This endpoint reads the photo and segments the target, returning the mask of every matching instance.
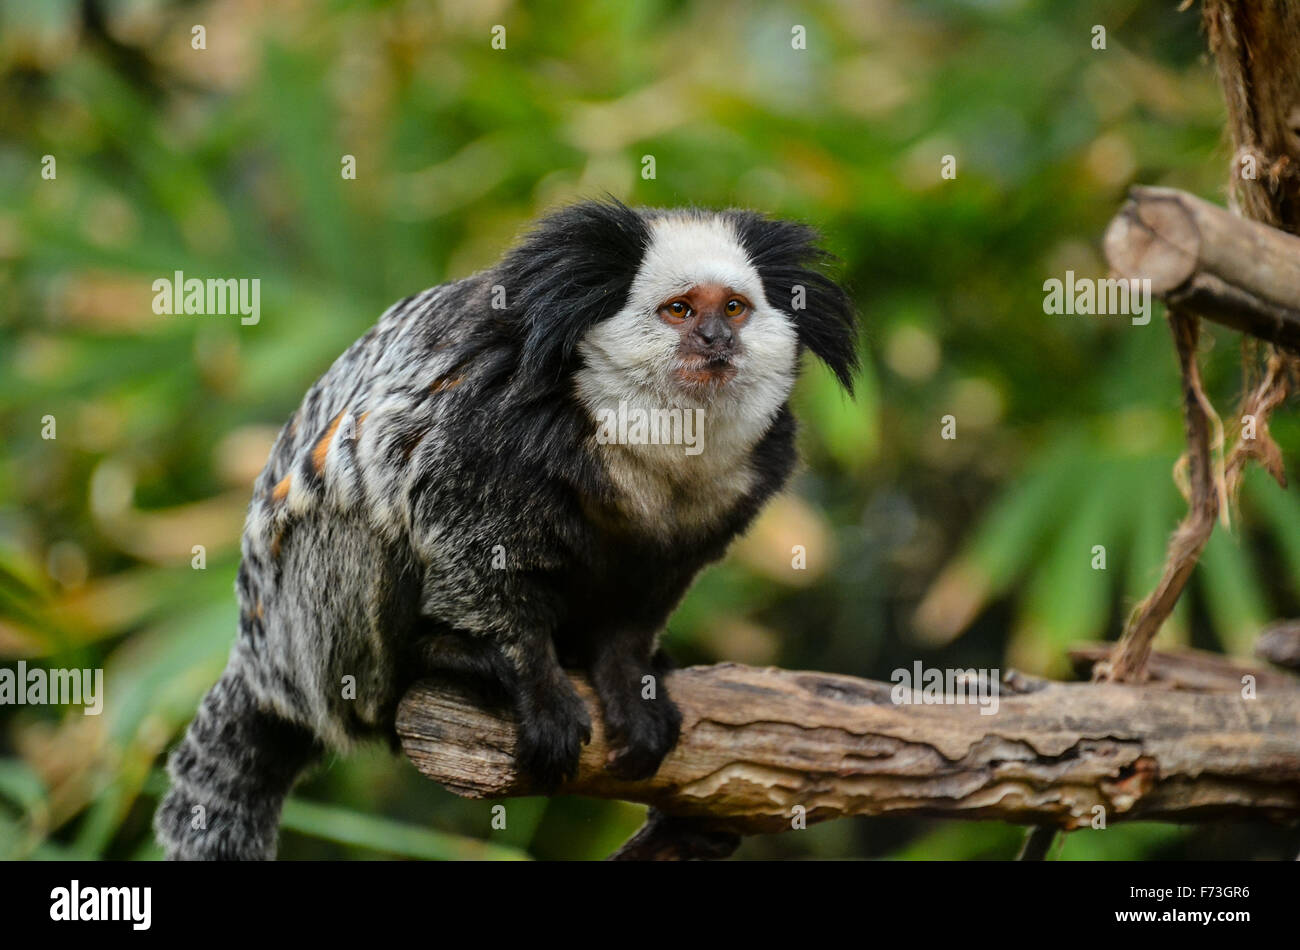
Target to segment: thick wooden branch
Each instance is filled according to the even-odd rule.
[[[1124,279],[1151,279],[1151,292],[1171,306],[1180,307],[1272,343],[1300,353],[1300,238],[1260,223],[1246,219],[1185,192],[1166,188],[1134,187],[1129,199],[1109,225],[1104,242],[1105,254],[1115,274]]]
[[[1002,685],[996,713],[984,715],[978,705],[896,705],[890,684],[827,674],[725,664],[670,673],[668,687],[685,716],[681,741],[653,778],[633,783],[616,780],[602,768],[608,750],[594,697],[583,679],[574,682],[591,710],[595,735],[583,752],[579,774],[561,793],[644,802],[673,815],[707,817],[715,827],[745,834],[787,830],[801,807],[809,823],[851,815],[937,816],[1080,827],[1091,824],[1100,805],[1108,822],[1121,819],[1193,820],[1232,815],[1280,819],[1300,817],[1300,690],[1261,684],[1256,698],[1243,698],[1240,690],[1205,692],[1105,684],[1065,684],[1014,677]],[[410,690],[399,707],[398,732],[407,755],[425,775],[467,798],[528,795],[530,785],[513,768],[515,729],[511,715],[483,708],[464,687],[424,682]]]

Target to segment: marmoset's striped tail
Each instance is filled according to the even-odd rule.
[[[204,699],[185,736],[169,757],[168,768],[172,786],[155,815],[154,828],[169,860],[270,860],[275,854],[279,818],[283,802],[298,776],[322,754],[322,746],[309,731],[259,706],[240,669],[233,661]]]

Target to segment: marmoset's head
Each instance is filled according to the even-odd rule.
[[[749,211],[631,209],[613,201],[579,203],[548,216],[500,265],[497,272],[525,333],[523,371],[551,379],[574,378],[579,397],[593,411],[622,401],[649,408],[684,407],[743,414],[756,422],[769,420],[790,394],[804,347],[823,360],[849,392],[857,359],[856,321],[848,295],[821,270],[832,259],[817,245],[818,234],[805,225],[769,219]]]

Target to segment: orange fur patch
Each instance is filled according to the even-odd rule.
[[[447,374],[435,380],[431,387],[431,392],[441,392],[450,390],[461,384],[465,378],[463,375],[452,379]]]
[[[329,447],[346,410],[335,416],[326,432],[314,447],[311,456],[313,466],[318,473],[323,472],[326,457]]]
[[[292,474],[288,474],[274,487],[272,497],[274,501],[282,501],[287,497],[292,481]]]

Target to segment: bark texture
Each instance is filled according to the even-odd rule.
[[[1062,684],[1013,676],[1002,685],[996,714],[984,715],[978,705],[896,705],[889,684],[827,674],[725,664],[675,671],[667,683],[686,720],[679,745],[652,779],[634,783],[616,780],[603,769],[608,750],[594,696],[583,679],[573,680],[589,706],[596,734],[583,753],[580,772],[560,793],[644,802],[669,815],[708,818],[708,827],[745,834],[788,830],[801,816],[810,823],[852,815],[923,815],[1079,827],[1092,825],[1099,805],[1107,822],[1127,818],[1187,820],[1230,815],[1285,819],[1300,816],[1300,693],[1290,684],[1260,686],[1256,698],[1243,698],[1240,690],[1207,692],[1111,684]],[[525,795],[532,790],[513,765],[515,729],[511,714],[486,708],[461,686],[422,683],[407,694],[399,710],[398,730],[405,752],[426,776],[462,795],[477,798]]]

